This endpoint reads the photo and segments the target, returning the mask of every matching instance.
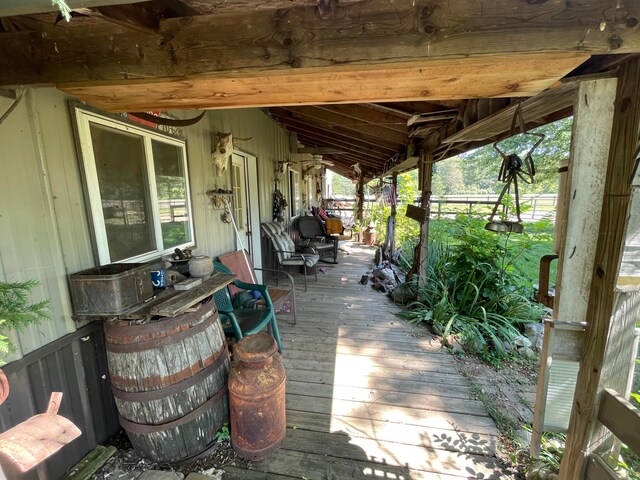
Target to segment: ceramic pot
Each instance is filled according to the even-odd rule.
[[[214,269],[212,260],[210,256],[201,255],[201,256],[193,256],[189,262],[189,272],[190,276],[195,277],[207,277],[212,274]]]

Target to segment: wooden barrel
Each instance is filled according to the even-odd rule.
[[[144,324],[129,322],[113,322],[105,324],[107,358],[112,389],[120,417],[120,423],[126,431],[135,449],[149,459],[170,463],[182,461],[197,455],[207,449],[214,441],[214,435],[228,419],[227,383],[229,368],[229,356],[226,342],[213,300],[193,312]]]

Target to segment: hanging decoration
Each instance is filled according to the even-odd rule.
[[[284,221],[286,208],[288,204],[287,203],[286,199],[280,190],[276,189],[273,196],[273,221],[280,222]]]
[[[503,188],[494,206],[485,229],[498,233],[522,233],[524,229],[521,218],[518,182],[520,180],[528,184],[534,183],[535,167],[532,154],[545,138],[545,134],[528,132],[525,127],[525,123],[521,106],[519,104],[514,113],[510,131],[510,138],[516,134],[516,125],[518,125],[521,134],[537,137],[536,141],[522,158],[516,153],[508,154],[500,148],[499,141],[493,144],[494,149],[499,153],[502,159],[498,180],[505,183]],[[504,220],[493,220],[506,194],[510,193],[512,185],[514,190],[516,215],[517,221],[508,221],[508,206],[505,206],[504,215]]]

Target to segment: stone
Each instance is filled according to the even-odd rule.
[[[397,304],[406,304],[416,299],[416,295],[411,284],[404,283],[399,285],[393,290],[391,294],[393,301]]]
[[[183,480],[184,476],[182,473],[178,472],[169,471],[151,470],[147,470],[140,475],[137,480]]]
[[[544,326],[542,323],[532,323],[530,324],[526,324],[524,328],[524,333],[534,347],[536,351],[540,352],[542,349],[543,340]]]

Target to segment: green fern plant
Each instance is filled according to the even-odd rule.
[[[30,303],[29,294],[39,283],[34,280],[23,282],[14,282],[12,283],[0,282],[0,365],[5,362],[1,359],[9,353],[15,351],[15,347],[6,335],[9,331],[16,330],[20,331],[29,325],[38,323],[51,318],[51,309],[50,300],[45,300],[35,303]]]

